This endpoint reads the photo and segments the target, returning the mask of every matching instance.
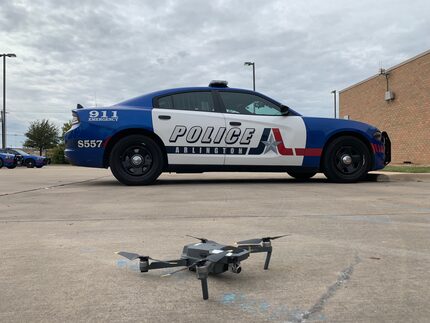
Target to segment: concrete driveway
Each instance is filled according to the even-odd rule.
[[[285,174],[168,174],[162,175],[156,185],[144,187],[127,187],[118,183],[107,170],[61,166],[52,166],[41,169],[0,169],[0,322],[42,321],[239,322],[428,322],[430,315],[430,182],[366,182],[355,184],[330,184],[321,176],[307,183],[296,182]],[[273,242],[274,249],[270,270],[263,271],[264,255],[252,255],[243,265],[242,274],[226,273],[209,279],[209,301],[202,301],[200,283],[192,272],[185,271],[169,278],[160,277],[166,270],[138,273],[136,262],[129,262],[113,253],[119,250],[137,252],[157,258],[176,258],[184,245],[193,241],[185,234],[207,237],[225,243],[268,235],[284,234],[292,235]]]

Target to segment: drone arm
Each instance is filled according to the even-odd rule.
[[[250,253],[258,253],[265,252],[267,253],[266,256],[264,267],[265,270],[267,270],[269,266],[270,261],[272,252],[272,247],[271,245],[267,246],[257,245],[240,245],[240,248],[248,249]]]
[[[154,261],[149,264],[148,269],[158,269],[176,267],[183,266],[187,266],[188,264],[187,259],[176,259],[178,260],[159,261]]]

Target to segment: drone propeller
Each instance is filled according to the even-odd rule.
[[[185,236],[189,237],[199,240],[203,243],[205,243],[209,241],[208,239],[204,238],[196,237],[191,235],[187,235]]]
[[[165,261],[156,259],[148,256],[142,256],[138,254],[134,253],[125,252],[121,251],[122,252],[116,252],[117,254],[126,258],[132,261],[132,260],[145,258],[149,259],[153,261],[169,264],[173,263],[171,262]]]
[[[162,277],[165,277],[170,276],[179,272],[204,264],[205,262],[216,263],[226,256],[227,254],[231,252],[231,250],[227,250],[220,253],[210,255],[205,258],[196,261],[190,265],[184,268],[179,269],[169,273],[162,275]]]
[[[235,243],[238,245],[258,245],[262,242],[268,242],[271,240],[273,240],[281,238],[287,236],[289,236],[289,234],[285,234],[285,235],[276,236],[272,237],[267,237],[251,239],[240,241]]]

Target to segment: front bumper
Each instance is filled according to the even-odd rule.
[[[374,161],[372,170],[376,170],[383,169],[386,165],[390,163],[391,159],[391,142],[387,133],[385,131],[381,133],[381,138],[377,140],[376,139],[371,143],[373,151]]]
[[[390,163],[391,161],[391,141],[386,131],[382,132],[382,141],[384,145],[384,165],[386,165]]]

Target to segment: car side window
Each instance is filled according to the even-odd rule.
[[[185,93],[181,93],[162,97],[158,99],[158,108],[163,109],[168,109],[185,110],[196,111],[215,112],[215,107],[211,92],[189,92]]]
[[[271,102],[259,96],[251,94],[246,93],[230,92],[219,92],[227,113],[239,114],[254,115],[261,115],[278,116],[282,115],[279,107]]]

